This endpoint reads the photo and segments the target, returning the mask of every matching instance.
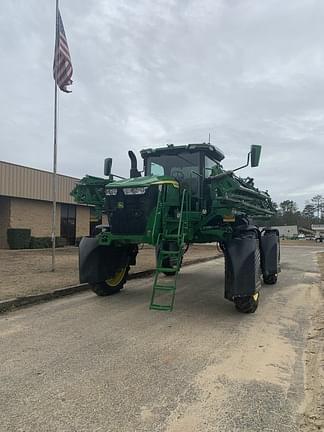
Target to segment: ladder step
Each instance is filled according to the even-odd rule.
[[[175,251],[171,251],[161,250],[160,249],[159,254],[164,255],[170,255],[175,256],[180,254],[181,253],[183,252],[181,250]]]
[[[173,307],[172,305],[163,305],[155,304],[151,304],[150,307],[150,309],[165,311],[172,311]]]
[[[164,237],[164,239],[174,239],[181,240],[181,236],[180,236],[177,234],[165,234]]]
[[[154,289],[156,290],[163,291],[175,291],[176,289],[177,288],[173,285],[156,285]]]
[[[177,268],[178,267],[173,268],[167,267],[159,267],[155,269],[159,272],[168,273],[176,273],[178,271]]]
[[[189,210],[189,198],[186,190],[183,190],[182,195],[180,212],[178,208],[176,216],[174,213],[164,213],[163,230],[158,237],[158,244],[161,248],[156,257],[156,268],[150,305],[150,309],[165,311],[172,311],[175,298],[177,278],[181,265],[184,252],[185,240],[185,232],[189,228],[189,223],[186,219],[186,214]],[[159,279],[160,273],[164,273],[168,276],[172,276],[171,281],[172,285],[164,285]],[[176,244],[177,250],[163,250],[165,243]],[[161,194],[159,193],[158,207],[160,214],[164,208],[160,201]],[[166,297],[167,304],[170,300],[169,305],[164,303]],[[161,299],[161,304],[159,304],[159,299]],[[164,267],[168,265],[173,267]]]

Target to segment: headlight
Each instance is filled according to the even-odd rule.
[[[107,188],[106,191],[106,195],[109,196],[113,196],[117,195],[117,188]]]
[[[147,188],[148,187],[137,187],[133,188],[127,188],[123,189],[125,195],[143,195],[145,192]]]

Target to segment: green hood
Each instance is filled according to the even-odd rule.
[[[174,187],[179,188],[179,184],[173,177],[163,176],[148,176],[144,177],[139,177],[122,180],[114,181],[108,184],[107,184],[106,188],[128,188],[143,187],[147,187],[152,185],[165,184],[172,184]]]

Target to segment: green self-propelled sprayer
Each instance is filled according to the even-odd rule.
[[[72,193],[77,202],[96,206],[98,214],[107,214],[109,224],[97,226],[98,234],[93,237],[83,237],[79,247],[79,262],[80,282],[89,284],[95,293],[100,296],[110,295],[119,292],[125,284],[130,266],[135,265],[139,245],[148,244],[154,246],[156,251],[156,264],[150,308],[169,311],[173,309],[177,280],[184,254],[190,244],[218,242],[225,258],[225,298],[233,302],[239,311],[251,313],[258,307],[261,278],[265,284],[275,284],[280,270],[279,257],[279,233],[272,229],[259,229],[257,224],[271,216],[274,212],[270,196],[256,188],[252,178],[241,179],[234,172],[249,165],[258,166],[262,146],[252,145],[246,165],[230,171],[223,169],[221,162],[225,156],[214,145],[203,143],[178,146],[170,145],[161,148],[141,150],[144,163],[144,176],[137,168],[137,162],[133,151],[128,151],[131,162],[130,179],[125,179],[111,173],[112,159],[105,159],[104,175],[108,178],[84,177]]]

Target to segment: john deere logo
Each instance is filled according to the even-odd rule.
[[[235,216],[233,215],[224,215],[223,218],[223,222],[235,222]]]
[[[122,209],[124,208],[124,202],[117,202],[117,208]]]

